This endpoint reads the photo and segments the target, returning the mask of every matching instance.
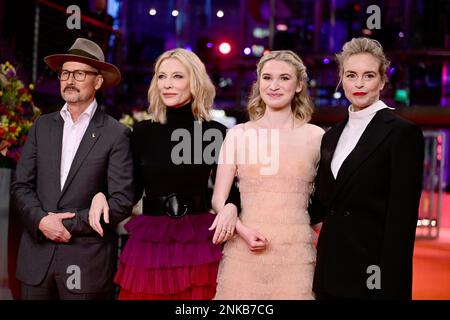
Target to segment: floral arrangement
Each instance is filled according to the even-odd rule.
[[[147,120],[151,118],[147,111],[143,111],[133,110],[132,115],[126,114],[125,113],[119,121],[123,124],[131,128],[133,127],[136,122],[141,122],[139,121]]]
[[[30,91],[34,89],[33,83],[26,87],[17,77],[15,68],[8,62],[0,64],[0,153],[16,162],[19,158],[21,150],[26,139],[29,130],[37,116],[40,114],[40,110],[34,105]]]

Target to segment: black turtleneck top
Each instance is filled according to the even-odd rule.
[[[136,124],[131,135],[131,141],[134,163],[136,202],[141,198],[144,190],[147,196],[164,196],[173,193],[178,193],[188,195],[204,195],[209,203],[211,199],[211,190],[208,186],[209,177],[215,178],[218,157],[221,145],[226,134],[226,127],[215,121],[196,121],[192,112],[191,103],[178,108],[172,108],[168,107],[166,112],[167,122],[163,124],[149,120],[142,121]],[[240,195],[234,183],[227,202],[232,202],[240,209]]]

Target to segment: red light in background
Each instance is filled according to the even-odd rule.
[[[220,54],[221,53],[225,55],[229,54],[231,51],[231,46],[230,44],[226,42],[222,42],[219,47]]]

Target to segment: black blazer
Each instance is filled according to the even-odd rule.
[[[381,109],[371,120],[354,149],[344,161],[335,180],[331,171],[331,161],[340,136],[347,122],[348,118],[334,126],[323,135],[321,147],[321,157],[315,183],[315,191],[312,197],[309,210],[312,224],[323,221],[317,247],[317,259],[313,287],[316,293],[345,298],[411,299],[412,291],[412,259],[419,203],[421,193],[424,152],[424,142],[423,135],[419,127],[398,117],[388,109]],[[372,265],[379,266],[381,273],[381,289],[368,289],[367,280],[374,272],[366,268]]]
[[[15,180],[12,185],[12,193],[18,212],[25,227],[22,236],[18,255],[17,278],[28,285],[38,285],[44,278],[56,248],[60,258],[58,265],[63,266],[78,265],[81,272],[81,290],[71,290],[78,293],[101,292],[112,289],[117,255],[117,236],[114,226],[131,214],[133,198],[133,170],[129,139],[129,129],[97,108],[95,113],[83,137],[73,161],[66,181],[62,191],[60,185],[60,165],[64,122],[59,112],[40,116],[30,130],[28,137],[16,169]],[[40,220],[49,212],[67,212],[76,212],[75,218],[64,220],[64,224],[73,237],[68,244],[58,244],[46,239],[38,228]],[[102,239],[88,224],[88,213],[92,198],[97,192],[102,192],[107,196],[110,209],[110,224],[103,226],[105,233]],[[71,275],[65,269],[60,271],[64,281]]]

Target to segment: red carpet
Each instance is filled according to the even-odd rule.
[[[414,258],[413,289],[413,300],[450,300],[450,228],[441,228],[439,238],[435,240],[429,240],[417,238],[415,243]]]
[[[429,240],[417,238],[415,243],[414,258],[413,289],[413,299],[418,300],[450,300],[450,228],[441,228],[439,239],[433,240]],[[6,288],[2,288],[0,282],[0,300],[5,299],[11,299],[11,294],[9,290],[1,290]]]

